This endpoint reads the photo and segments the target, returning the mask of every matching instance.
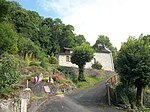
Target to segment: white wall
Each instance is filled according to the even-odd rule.
[[[64,55],[59,55],[58,58],[59,65],[63,66],[74,67],[79,67],[75,64],[70,63],[72,62],[66,62],[66,56],[69,56],[67,55],[62,54]]]
[[[113,62],[112,55],[111,53],[94,53],[94,57],[96,60],[96,61],[100,62],[105,70],[115,71],[114,70],[114,66]],[[94,60],[93,59],[93,61],[94,61]]]
[[[91,67],[94,62],[94,58],[96,59],[96,61],[97,61],[102,64],[102,65],[104,69],[105,70],[114,71],[114,66],[113,62],[112,55],[111,53],[94,53],[94,57],[92,60],[91,61],[91,62],[86,63],[85,68],[91,68]],[[68,55],[66,55],[62,54],[64,55],[59,55],[58,57],[59,65],[63,66],[74,67],[79,67],[75,64],[70,63],[72,62],[66,62],[66,56]]]

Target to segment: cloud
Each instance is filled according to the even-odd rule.
[[[78,34],[83,34],[87,40],[88,41],[93,45],[96,41],[98,37],[98,35],[105,35],[109,37],[113,45],[119,49],[122,42],[126,41],[129,36],[139,36],[141,33],[146,34],[150,33],[149,28],[150,24],[149,19],[150,21],[150,17],[149,13],[150,7],[149,8],[150,1],[148,0],[38,0],[38,1],[42,8],[48,11],[54,11],[59,14],[61,18],[66,24],[70,24],[74,26],[75,28],[75,33]]]

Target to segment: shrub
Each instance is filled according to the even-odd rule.
[[[0,92],[4,91],[5,88],[11,88],[12,84],[15,84],[17,82],[20,75],[20,73],[19,75],[17,68],[18,70],[18,66],[17,59],[12,55],[10,55],[6,53],[2,55],[0,67]]]
[[[92,68],[95,69],[100,70],[102,67],[101,62],[100,64],[97,60],[93,65],[92,63]]]
[[[49,63],[52,64],[58,64],[58,60],[57,59],[54,55],[53,53],[52,56],[47,57],[49,58]]]
[[[128,105],[129,103],[128,97],[127,96],[125,92],[125,86],[121,84],[119,84],[119,86],[118,84],[116,88],[117,98],[117,103],[120,104],[124,104]]]
[[[33,62],[30,62],[29,66],[40,66],[40,63],[35,61],[31,61]]]
[[[27,67],[29,64],[30,64],[32,56],[32,53],[28,54],[30,53],[26,53],[25,58],[25,63]]]
[[[78,75],[76,74],[72,74],[72,79],[71,80],[75,83],[77,83],[78,79]]]
[[[48,62],[48,60],[45,56],[42,60],[40,65],[44,68],[47,64]]]
[[[130,105],[132,109],[133,108],[134,108],[136,97],[135,99],[136,94],[135,96],[136,92],[135,94],[135,88],[131,86],[130,86],[120,83],[121,84],[117,85],[116,90],[117,98],[117,102],[119,106],[120,104],[125,106]]]

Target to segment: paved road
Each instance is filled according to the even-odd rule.
[[[52,97],[48,98],[48,99],[43,101],[34,108],[33,108],[28,111],[33,112],[123,112],[122,110],[118,110],[114,107],[108,106],[106,106],[107,102],[106,92],[105,81],[98,83],[95,86],[84,90],[76,91],[66,95],[59,95]]]

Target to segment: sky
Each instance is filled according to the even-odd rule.
[[[22,7],[26,9],[35,11],[39,13],[42,17],[60,18],[65,24],[69,24],[73,25],[75,29],[74,33],[76,34],[80,34],[84,35],[87,41],[92,45],[95,43],[98,38],[99,35],[104,35],[109,37],[110,41],[113,45],[115,48],[116,46],[119,51],[122,42],[126,42],[128,37],[131,36],[139,37],[142,33],[143,34],[145,35],[150,34],[150,10],[149,3],[150,5],[150,0],[13,0],[19,2]]]

